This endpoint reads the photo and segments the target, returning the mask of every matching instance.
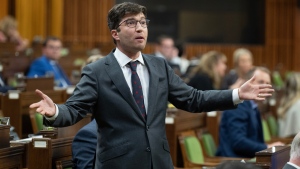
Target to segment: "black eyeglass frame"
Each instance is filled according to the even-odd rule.
[[[131,28],[135,28],[136,27],[138,22],[140,23],[141,27],[146,28],[150,25],[149,24],[150,20],[148,19],[144,19],[138,20],[140,21],[131,18],[129,19],[127,19],[121,22],[120,23],[115,29],[116,29],[122,24],[125,22],[125,25],[129,27]],[[128,22],[129,21],[135,21],[135,22],[134,26],[128,26],[130,24],[126,22]],[[141,23],[141,21],[145,21],[144,20],[146,21],[146,26],[143,26]]]

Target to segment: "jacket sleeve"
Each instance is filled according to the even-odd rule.
[[[204,91],[198,90],[192,87],[187,85],[181,78],[174,73],[170,66],[169,67],[165,61],[165,66],[167,71],[168,85],[169,94],[168,99],[172,104],[178,108],[191,112],[206,112],[216,110],[223,110],[236,108],[236,105],[234,105],[232,97],[232,90],[210,90]]]
[[[232,148],[237,154],[245,156],[255,156],[255,153],[262,150],[267,148],[266,144],[263,143],[252,139],[247,138],[247,131],[252,129],[254,130],[254,128],[249,127],[249,119],[246,111],[240,111],[237,109],[235,110],[230,110],[223,113],[227,113],[226,116],[227,124],[228,130],[226,131],[230,131],[228,134],[228,139],[232,146]]]

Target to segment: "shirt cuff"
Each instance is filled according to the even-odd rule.
[[[232,96],[233,101],[234,105],[236,105],[243,102],[243,100],[240,100],[238,92],[238,89],[233,89]]]
[[[54,104],[56,108],[56,112],[55,115],[51,116],[53,117],[49,117],[43,116],[47,119],[46,120],[50,121],[54,121],[58,115],[59,111],[57,106],[58,105]]]

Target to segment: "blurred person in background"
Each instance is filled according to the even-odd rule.
[[[290,74],[285,82],[284,87],[284,92],[282,97],[281,98],[280,104],[277,111],[278,116],[279,130],[279,137],[292,137],[296,135],[300,130],[300,111],[299,113],[300,107],[300,73],[294,73]]]
[[[198,65],[194,68],[192,74],[191,73],[191,78],[187,85],[189,85],[199,90],[213,90],[220,89],[221,81],[225,74],[226,68],[227,68],[226,63],[227,59],[225,55],[222,53],[215,51],[211,51],[204,54],[199,61]]]
[[[287,162],[283,168],[284,169],[299,169],[300,167],[300,133],[298,133],[294,138],[291,145],[290,155],[290,159],[289,162]]]
[[[252,69],[253,69],[253,58],[252,53],[247,49],[243,48],[239,48],[234,51],[233,55],[234,69],[230,70],[230,71],[224,78],[222,82],[221,89],[233,89],[239,86],[245,82],[246,81],[245,78],[246,74]]]
[[[71,85],[71,83],[69,79],[63,70],[58,63],[58,61],[61,56],[62,43],[60,39],[56,37],[47,37],[43,44],[43,55],[32,62],[30,66],[29,70],[27,74],[27,77],[31,77],[50,76],[54,76],[55,86],[57,87],[61,87],[65,88]]]
[[[177,75],[181,76],[180,66],[179,64],[172,61],[178,54],[178,52],[174,45],[175,45],[174,39],[170,36],[166,35],[159,35],[156,41],[155,51],[154,55],[160,57],[164,58],[166,60],[168,64],[174,71]]]
[[[182,43],[176,43],[173,50],[173,57],[170,62],[173,64],[178,65],[179,65],[180,71],[180,72],[182,76],[185,75],[186,72],[188,67],[189,67],[189,61],[190,60],[186,59],[184,46]]]
[[[219,128],[219,146],[216,154],[217,156],[230,157],[253,158],[256,152],[275,146],[284,145],[280,142],[275,142],[266,144],[264,140],[262,124],[261,113],[258,109],[258,105],[256,101],[250,100],[239,104],[239,106],[235,109],[223,111],[222,115],[221,120]],[[260,84],[271,84],[270,72],[267,68],[261,67],[256,67],[255,70],[250,71],[245,77],[254,83],[253,84],[259,85]],[[257,97],[262,97],[259,93]]]
[[[11,42],[16,44],[16,51],[21,51],[25,50],[28,46],[28,44],[29,44],[27,39],[23,39],[20,35],[18,29],[18,25],[16,19],[11,16],[7,16],[0,20],[0,42]]]

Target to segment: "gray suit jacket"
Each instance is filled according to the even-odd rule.
[[[148,103],[147,121],[143,118],[137,105],[127,84],[121,69],[113,53],[109,53],[106,57],[88,65],[84,68],[80,82],[77,85],[72,96],[62,105],[58,105],[59,111],[59,115],[53,123],[45,122],[53,126],[68,126],[74,124],[85,116],[87,112],[93,112],[95,118],[98,124],[98,140],[95,165],[97,169],[150,169],[151,167],[155,169],[173,169],[168,142],[166,137],[165,124],[165,119],[168,100],[178,108],[191,112],[198,112],[209,111],[219,109],[230,109],[235,108],[232,101],[232,91],[199,91],[185,84],[173,71],[168,65],[164,59],[149,55],[142,54],[150,75]]]

